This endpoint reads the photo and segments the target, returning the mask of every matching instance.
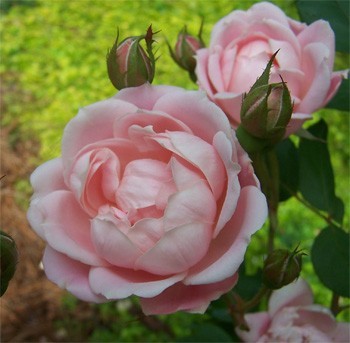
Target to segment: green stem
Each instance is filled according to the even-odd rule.
[[[268,206],[269,214],[269,228],[267,248],[268,248],[268,253],[271,253],[274,249],[274,240],[278,227],[278,218],[277,214],[278,210],[279,194],[279,170],[277,158],[275,150],[271,149],[270,150],[262,151],[257,153],[251,154],[255,171],[260,181],[262,190],[266,197]]]
[[[262,286],[258,292],[251,300],[247,301],[244,305],[244,312],[245,312],[258,305],[263,297],[270,291],[267,287],[263,286]]]

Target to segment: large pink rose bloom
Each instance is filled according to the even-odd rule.
[[[217,22],[212,31],[210,44],[209,48],[198,50],[196,73],[199,85],[217,105],[221,107],[227,115],[235,128],[240,122],[240,111],[243,93],[247,92],[264,70],[272,54],[279,50],[272,70],[270,82],[280,82],[280,74],[287,84],[294,102],[294,112],[287,131],[287,135],[293,133],[301,127],[304,121],[310,118],[312,113],[326,105],[336,92],[346,72],[332,72],[335,52],[335,36],[327,21],[319,20],[309,26],[288,18],[281,9],[268,2],[262,2],[254,5],[247,11],[236,10]]]
[[[236,332],[243,341],[248,342],[258,342],[263,343],[276,342],[301,343],[308,342],[312,343],[331,342],[350,342],[350,323],[338,323],[328,308],[319,305],[313,304],[313,297],[311,289],[303,279],[298,279],[297,281],[273,292],[269,300],[268,311],[264,312],[253,313],[245,315],[246,321],[251,331],[243,331],[236,328]]]
[[[85,301],[103,302],[138,295],[143,309],[146,314],[170,313],[177,311],[204,312],[211,301],[231,289],[237,281],[237,270],[243,259],[246,248],[252,234],[262,226],[267,214],[266,202],[252,169],[249,158],[239,145],[224,113],[201,92],[165,86],[151,86],[147,84],[139,87],[122,90],[116,96],[81,109],[65,128],[62,145],[62,157],[50,161],[37,168],[30,178],[34,191],[28,214],[30,225],[48,243],[43,258],[44,268],[49,279]]]

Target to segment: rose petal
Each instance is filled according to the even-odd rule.
[[[31,227],[46,240],[51,247],[59,252],[66,254],[68,257],[89,265],[104,265],[105,263],[96,253],[91,241],[90,232],[90,218],[84,213],[71,192],[62,190],[53,192],[35,202],[32,202],[28,213],[28,217]]]
[[[289,306],[306,306],[312,304],[313,300],[313,295],[311,290],[309,286],[303,279],[299,278],[294,282],[280,289],[273,292],[269,300],[269,308],[268,312],[272,318],[281,308]]]
[[[91,236],[96,250],[99,255],[113,265],[128,268],[133,268],[135,262],[142,253],[140,249],[122,232],[129,231],[124,227],[128,225],[124,222],[116,218],[110,213],[106,214],[100,215],[92,220],[91,224],[92,228]]]
[[[133,104],[120,100],[115,97],[98,102],[80,109],[78,113],[67,125],[64,131],[62,142],[62,157],[65,168],[70,166],[72,158],[78,153],[80,149],[92,143],[107,139],[113,137],[113,124],[115,120],[129,112],[131,113],[136,111],[137,107]]]
[[[218,131],[222,131],[229,136],[231,135],[231,129],[228,121],[222,110],[206,97],[205,93],[200,91],[186,91],[188,92],[169,94],[158,100],[154,107],[154,110],[162,111],[167,113],[177,119],[181,121],[191,128],[193,135],[199,137],[203,140],[211,144],[214,136]]]
[[[189,271],[189,274],[184,281],[185,284],[194,285],[207,284],[220,281],[234,274],[238,269],[243,260],[246,249],[252,234],[256,232],[263,224],[267,216],[267,206],[265,197],[261,191],[257,188],[252,186],[247,186],[242,189],[234,215],[222,230],[216,239],[212,241],[209,251],[200,262]]]
[[[182,93],[183,89],[179,87],[169,86],[163,86],[165,85],[155,87],[148,83],[146,83],[138,87],[131,87],[120,90],[117,94],[115,98],[125,101],[134,105],[140,109],[145,110],[152,110],[156,102],[165,95],[169,93],[171,94],[175,94],[178,92]],[[134,111],[124,111],[124,114],[130,112],[136,112]]]
[[[321,43],[323,46],[323,53],[327,53],[327,64],[330,70],[333,68],[334,59],[335,43],[335,38],[334,33],[328,22],[324,20],[317,20],[308,26],[298,35],[298,39],[302,47],[306,47],[310,44]]]
[[[88,279],[90,268],[90,266],[83,264],[68,257],[56,251],[47,245],[43,258],[44,269],[48,279],[55,283],[60,287],[66,289],[78,298],[85,301],[99,303],[108,301],[107,299],[94,293],[91,289]]]
[[[118,268],[92,268],[89,277],[90,284],[93,291],[98,294],[101,294],[108,299],[123,299],[133,295],[147,298],[156,296],[177,282],[182,280],[184,275],[183,274],[179,274],[168,277],[162,277],[153,275],[139,270],[135,271],[130,269]]]
[[[249,313],[244,316],[244,318],[249,328],[249,331],[242,330],[237,327],[236,326],[235,330],[238,336],[245,342],[257,342],[262,335],[264,335],[270,323],[270,315],[266,312],[259,312],[257,313]]]
[[[153,298],[145,298],[141,299],[141,304],[143,311],[146,315],[157,314],[166,314],[178,311],[185,311],[195,313],[204,313],[211,301],[218,299],[223,294],[229,291],[236,283],[238,278],[237,273],[231,277],[220,282],[208,285],[192,286],[186,286],[181,283],[180,282],[167,289],[159,295]]]
[[[311,84],[305,85],[304,96],[298,107],[298,112],[305,113],[311,113],[320,108],[326,97],[330,86],[331,72],[328,67],[326,58],[320,60],[320,56],[324,56],[325,45],[318,43],[313,44],[309,44],[303,51],[303,71],[308,70],[305,76],[305,80],[312,80]]]
[[[116,193],[116,199],[119,206],[126,212],[130,209],[135,209],[147,207],[155,205],[158,194],[163,184],[171,180],[171,171],[164,162],[150,159],[141,159],[132,161],[125,167],[124,174],[119,187]]]
[[[43,197],[53,191],[58,190],[66,190],[67,188],[62,175],[63,171],[62,158],[57,158],[46,162],[41,165],[34,170],[30,177],[30,181],[33,188],[34,192],[32,199],[39,197]]]
[[[162,146],[180,156],[203,172],[204,175],[210,186],[215,198],[218,198],[221,194],[226,180],[224,179],[225,175],[224,167],[222,162],[216,151],[211,144],[206,143],[205,141],[196,136],[188,134],[184,132],[168,132],[167,134],[157,135],[153,138],[156,141]]]
[[[207,223],[193,222],[175,228],[165,233],[165,235],[158,241],[156,245],[139,258],[134,267],[157,275],[169,275],[184,272],[203,258],[208,250],[212,235],[212,225]]]

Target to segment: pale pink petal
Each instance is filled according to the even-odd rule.
[[[225,92],[223,93],[219,93],[215,94],[213,101],[224,111],[228,118],[233,128],[237,128],[240,122],[240,116],[241,106],[243,98],[243,94],[241,93],[231,93]]]
[[[190,187],[176,193],[169,198],[168,204],[164,214],[163,220],[164,230],[169,231],[184,224],[195,222],[201,222],[213,225],[217,211],[217,207],[216,202],[206,182],[201,179]]]
[[[99,149],[93,150],[79,158],[74,165],[69,179],[71,188],[74,192],[76,197],[80,202],[86,212],[91,216],[95,216],[101,206],[106,204],[115,202],[115,194],[119,185],[120,171],[120,163],[118,158],[110,149]]]
[[[113,124],[115,120],[129,112],[131,113],[136,111],[137,107],[135,105],[119,100],[114,97],[109,99],[98,102],[80,109],[78,113],[67,125],[64,131],[62,142],[62,155],[63,163],[65,167],[69,166],[73,157],[84,147],[92,143],[107,139],[113,137]]]
[[[162,218],[158,219],[154,218],[146,218],[140,220],[133,225],[130,229],[128,233],[129,239],[143,252],[147,251],[153,247],[162,237],[164,233],[163,222]]]
[[[147,207],[155,205],[158,193],[162,187],[162,185],[171,179],[171,171],[164,162],[151,159],[139,159],[130,162],[126,167],[119,187],[116,194],[116,199],[119,206],[126,212],[130,209],[135,209]]]
[[[213,239],[219,234],[222,229],[231,218],[236,208],[237,202],[240,194],[241,186],[238,179],[237,175],[240,173],[241,169],[240,165],[237,163],[237,158],[235,158],[233,150],[232,143],[221,131],[214,138],[213,145],[219,154],[221,158],[225,165],[227,176],[227,186],[225,192],[221,198],[222,204],[221,209],[213,235]]]
[[[249,313],[244,316],[246,322],[249,328],[249,331],[242,330],[237,327],[235,329],[237,335],[245,342],[257,342],[261,336],[265,334],[269,326],[271,320],[269,314],[266,312],[260,312],[256,313]]]
[[[46,162],[41,165],[34,170],[30,177],[30,181],[33,188],[34,193],[32,199],[44,196],[49,193],[56,190],[66,190],[67,187],[63,179],[63,167],[61,158],[57,158]]]
[[[139,111],[135,113],[128,114],[114,122],[114,133],[115,137],[122,138],[130,138],[130,128],[137,126],[138,127],[152,127],[152,132],[159,133],[157,132],[174,131],[183,131],[187,132],[192,133],[189,127],[185,125],[185,123],[172,116],[167,113],[154,110],[152,111]]]
[[[136,270],[121,268],[92,268],[90,272],[89,279],[92,290],[97,294],[101,294],[108,299],[123,299],[133,295],[147,298],[150,297],[155,297],[169,287],[183,279],[184,275],[180,274],[164,277],[156,276],[140,270]]]
[[[218,46],[226,47],[233,41],[239,38],[246,30],[249,24],[247,20],[247,13],[243,11],[237,10],[230,13],[226,16],[219,20],[214,26],[211,32],[210,49],[212,49]]]
[[[316,304],[311,304],[313,305],[305,306],[301,307],[297,310],[299,317],[296,321],[295,324],[299,326],[305,325],[309,325],[316,328],[320,331],[327,333],[331,332],[336,329],[337,324],[335,319],[333,315],[329,309],[323,306]]]
[[[182,191],[193,186],[196,183],[201,180],[205,180],[203,175],[195,168],[188,162],[173,155],[170,162],[173,179],[174,182],[178,191]]]
[[[157,275],[168,275],[185,272],[203,258],[207,252],[212,238],[212,225],[209,223],[192,222],[175,228],[165,233],[165,235],[158,241],[156,245],[139,258],[134,267]]]
[[[204,313],[209,305],[211,301],[218,299],[223,294],[229,291],[236,283],[238,278],[238,274],[236,274],[220,282],[207,285],[189,286],[184,285],[180,282],[167,289],[159,295],[153,298],[145,298],[141,299],[141,304],[143,311],[146,315],[159,314],[166,314],[178,311],[185,311],[193,313]]]
[[[298,113],[294,113],[293,112],[292,117],[286,128],[286,132],[284,137],[288,137],[290,135],[295,133],[301,128],[305,121],[312,119],[312,115],[310,114]]]
[[[222,230],[217,238],[211,242],[209,251],[206,255],[197,265],[190,269],[189,274],[184,281],[184,283],[193,285],[206,284],[216,282],[223,280],[236,272],[243,260],[245,252],[250,240],[252,234],[256,232],[263,224],[267,216],[267,206],[265,197],[261,191],[257,188],[252,186],[247,186],[242,189],[234,215]]]
[[[213,96],[214,91],[210,82],[208,78],[208,69],[207,69],[209,54],[209,49],[204,48],[196,51],[196,53],[195,57],[197,62],[196,61],[196,66],[195,73],[197,77],[197,82],[200,88],[206,91],[209,97]]]
[[[322,105],[323,106],[325,106],[333,97],[337,92],[340,86],[343,79],[347,79],[348,77],[349,70],[343,70],[345,71],[341,71],[333,72],[332,74],[330,87],[329,87],[327,96]]]
[[[232,47],[234,48],[226,48],[222,54],[221,60],[220,65],[221,63],[221,71],[220,71],[222,79],[223,79],[224,85],[223,91],[228,91],[232,78],[234,78],[234,70],[235,60],[237,52],[237,46]]]
[[[227,90],[236,94],[242,94],[249,91],[251,87],[261,75],[267,64],[270,58],[270,54],[274,52],[267,51],[268,47],[268,43],[258,40],[246,46],[247,54],[240,52],[236,58],[234,70],[233,72],[234,76],[231,80],[232,81]],[[251,55],[249,50],[255,48],[259,51]]]
[[[155,87],[148,83],[146,83],[138,87],[133,87],[125,88],[121,90],[117,93],[116,98],[130,103],[136,106],[140,109],[145,110],[152,110],[155,104],[160,98],[169,93],[174,94],[177,92],[183,92],[182,88],[171,86],[165,86],[163,85]],[[124,111],[124,114],[131,112],[136,112],[134,111]]]
[[[55,191],[42,198],[36,202],[32,202],[28,215],[28,217],[31,227],[43,237],[52,248],[76,260],[86,264],[95,265],[104,265],[105,263],[96,253],[91,240],[90,233],[90,218],[83,211],[75,199],[72,193],[65,191]]]
[[[299,278],[294,282],[284,287],[273,292],[269,300],[269,308],[268,312],[272,318],[278,311],[284,307],[293,306],[305,306],[313,304],[313,295],[310,287],[303,279]]]
[[[116,218],[110,214],[103,214],[93,219],[91,224],[92,228],[91,234],[93,243],[97,252],[101,258],[103,258],[113,265],[128,268],[133,268],[135,262],[139,256],[141,256],[142,252],[128,237],[123,231],[126,231],[125,224],[122,220]]]
[[[288,19],[283,11],[277,6],[269,2],[259,2],[261,3],[254,4],[247,12],[249,16],[249,20],[252,21],[263,21],[267,19],[270,19],[278,22],[284,26],[289,27],[289,24]]]
[[[348,343],[350,340],[350,325],[349,323],[341,322],[339,323],[338,323],[336,328],[332,335],[333,342],[344,342]]]
[[[288,41],[284,41],[272,39],[268,40],[271,50],[271,51],[275,52],[279,50],[276,57],[276,61],[280,69],[289,69],[293,70],[293,69],[297,70],[301,68],[300,61],[300,55],[301,51],[296,51],[291,45]],[[289,80],[283,80],[288,81]]]
[[[109,301],[107,299],[94,293],[91,289],[88,278],[90,270],[90,266],[83,264],[68,257],[56,251],[47,245],[43,258],[44,269],[48,279],[55,283],[60,287],[66,289],[78,298],[85,301],[100,303]]]
[[[239,182],[241,187],[242,188],[249,185],[258,187],[260,190],[260,182],[256,175],[253,173],[255,172],[250,158],[246,151],[242,148],[235,134],[234,135],[234,141],[236,149],[237,157],[237,158],[233,160],[238,160],[238,164],[240,165],[241,170],[239,174],[238,175]]]
[[[222,192],[226,181],[225,178],[225,171],[223,163],[218,154],[211,144],[209,144],[197,136],[191,135],[184,132],[169,132],[163,135],[159,134],[152,137],[152,138],[165,148],[170,151],[183,158],[201,171],[207,180],[215,198],[218,198]]]
[[[204,92],[198,91],[186,91],[188,92],[170,94],[159,99],[154,108],[156,110],[163,111],[183,122],[185,124],[192,130],[194,136],[197,136],[211,144],[213,137],[218,131],[222,131],[230,137],[231,129],[228,121],[221,109],[208,99]]]
[[[301,86],[304,82],[305,74],[301,70],[295,69],[278,69],[277,71],[271,74],[269,81],[271,83],[276,83],[281,82],[281,77],[286,84],[290,93],[292,100],[294,104],[294,110],[297,111],[300,100],[304,95],[303,90]]]
[[[328,91],[330,87],[331,73],[327,65],[326,58],[318,64],[319,55],[318,54],[322,46],[320,45],[311,47],[311,43],[305,51],[304,49],[304,55],[303,64],[310,67],[311,73],[305,75],[306,82],[306,86],[308,83],[308,87],[304,91],[304,95],[301,99],[301,102],[298,106],[296,110],[301,113],[311,113],[315,111],[321,107],[324,101],[327,96]],[[305,68],[303,65],[303,71]],[[307,82],[311,80],[311,83]]]
[[[310,44],[321,43],[323,46],[323,52],[327,54],[327,64],[330,70],[332,70],[334,61],[335,42],[335,38],[334,33],[328,22],[324,20],[319,20],[314,22],[308,26],[298,35],[298,39],[302,47],[306,47]]]
[[[218,46],[216,46],[213,50],[209,56],[208,61],[208,77],[213,88],[215,93],[217,92],[221,92],[225,91],[223,77],[222,79],[221,63],[220,63],[222,56],[222,47]]]

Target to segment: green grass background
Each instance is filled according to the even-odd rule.
[[[205,22],[203,36],[205,42],[209,43],[210,32],[214,23],[234,9],[247,9],[258,1],[210,0],[129,0],[43,0],[31,1],[20,1],[2,1],[0,28],[1,35],[0,54],[0,73],[2,82],[4,110],[2,114],[1,125],[5,126],[16,120],[20,125],[11,139],[16,139],[16,135],[26,138],[36,137],[41,143],[40,155],[35,158],[37,164],[60,155],[60,146],[63,129],[69,120],[76,115],[80,107],[114,95],[115,91],[106,74],[105,55],[115,39],[118,27],[121,38],[144,33],[151,23],[155,31],[161,30],[156,37],[159,57],[154,84],[170,84],[196,90],[196,85],[191,82],[186,73],[171,60],[166,44],[166,38],[173,46],[179,31],[186,25],[191,33],[197,33],[203,16]],[[159,341],[170,340],[166,333],[154,332],[132,317],[125,307],[112,304],[98,306],[97,313],[104,321],[95,326],[90,336],[90,341]],[[330,126],[329,140],[337,187],[337,194],[344,200],[346,207],[345,225],[349,225],[349,176],[348,172],[349,150],[349,122],[347,114],[332,110],[322,110],[315,116],[324,118]],[[312,213],[298,204],[294,199],[280,206],[280,233],[277,246],[292,248],[299,242],[308,251],[315,236],[326,224]],[[209,317],[179,313],[161,317],[162,321],[171,326],[177,338],[188,334],[192,324],[202,321]],[[248,269],[253,271],[261,265],[265,242],[265,229],[254,237],[247,254]],[[321,286],[313,271],[307,256],[303,274],[312,284],[317,302],[329,305],[330,292]],[[278,5],[292,18],[299,19],[292,0],[271,1]],[[21,180],[18,184],[18,192],[26,195],[22,205],[27,206],[30,192],[28,180]],[[70,327],[73,336],[83,330],[73,319],[62,323],[57,323],[58,327]],[[69,315],[78,305],[74,297],[66,296],[63,305]],[[338,57],[336,68],[344,68],[344,58]]]

